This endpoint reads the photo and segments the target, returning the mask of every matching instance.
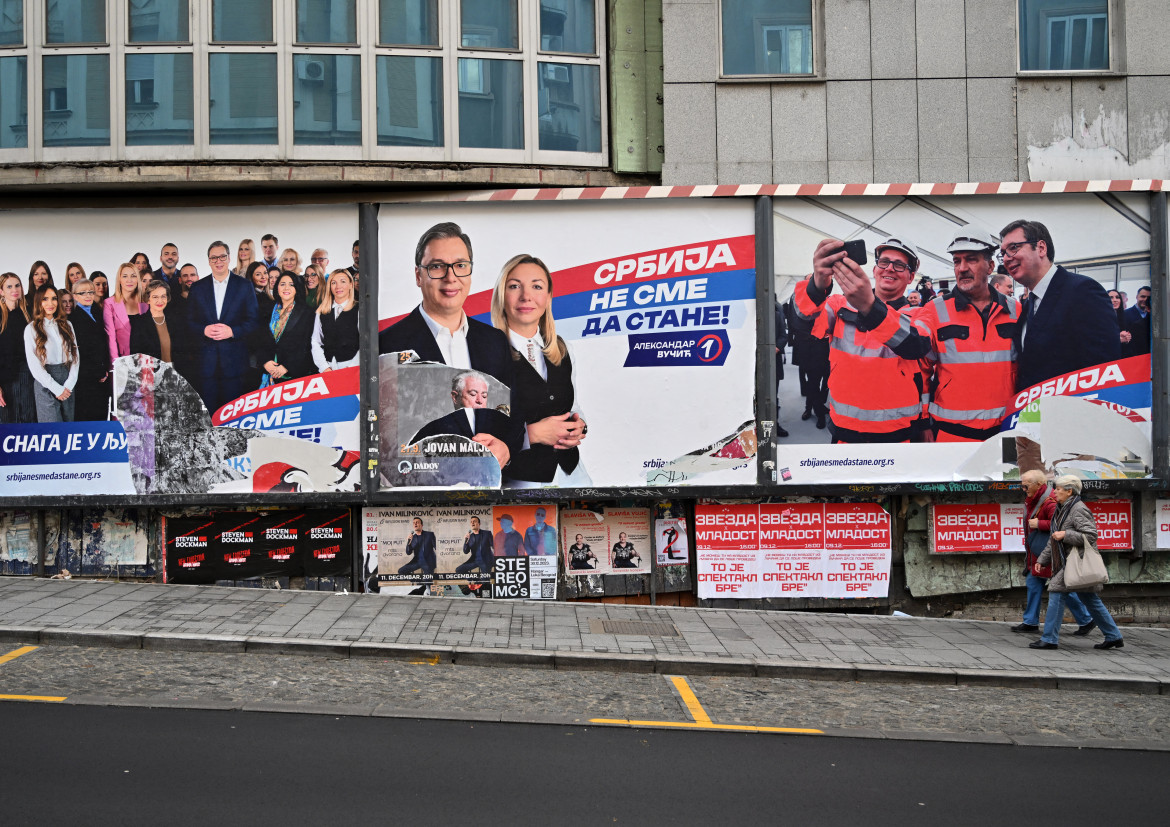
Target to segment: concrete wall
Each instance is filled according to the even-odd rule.
[[[1170,52],[1159,42],[1170,28],[1170,4],[1163,0],[1124,0],[1114,18],[1119,34],[1112,42],[1125,73],[1087,76],[1018,76],[1015,0],[817,0],[823,7],[823,76],[811,81],[719,81],[719,0],[665,0],[663,6],[665,138],[664,184],[935,182],[1170,178]]]

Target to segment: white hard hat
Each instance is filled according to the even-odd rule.
[[[946,250],[950,253],[961,252],[987,252],[997,250],[999,246],[999,239],[991,232],[976,225],[967,224],[958,228],[955,232],[951,243]]]
[[[895,249],[903,252],[910,257],[912,270],[913,272],[917,272],[920,262],[917,248],[913,243],[906,239],[902,238],[890,237],[875,247],[874,252],[875,256],[880,256],[883,249]]]

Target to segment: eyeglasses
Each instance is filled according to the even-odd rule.
[[[322,262],[327,261],[327,258],[323,257],[319,257],[313,256],[315,257],[311,257],[311,261],[318,262]]]
[[[209,262],[215,262],[215,263],[227,261],[229,259],[229,255],[224,254],[224,255],[213,256],[209,256]]]
[[[910,270],[910,266],[903,262],[893,260],[883,257],[876,260],[875,264],[878,268],[887,269],[892,269],[896,273],[901,274]]]
[[[437,280],[445,278],[449,270],[458,278],[468,278],[472,273],[472,262],[465,260],[461,260],[450,263],[439,261],[432,261],[419,267],[426,271],[429,278]]]
[[[1026,245],[1035,247],[1038,241],[1024,241],[1009,244],[996,253],[996,258],[999,263],[1003,263],[1008,258],[1014,258],[1020,249]]]
[[[96,291],[94,290],[82,290],[80,291],[74,291],[74,296],[80,296],[95,295]]]

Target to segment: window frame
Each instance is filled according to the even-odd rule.
[[[1014,0],[1016,73],[1020,77],[1032,78],[1039,77],[1111,77],[1123,75],[1125,70],[1123,48],[1124,42],[1124,7],[1123,0],[1106,0],[1107,28],[1106,34],[1109,59],[1109,67],[1102,69],[1023,69],[1023,44],[1021,40],[1022,27],[1021,10],[1021,0]],[[1069,16],[1077,16],[1070,11]]]
[[[809,44],[812,51],[811,72],[798,74],[759,73],[753,74],[725,74],[723,55],[723,7],[725,0],[717,0],[716,9],[717,48],[716,53],[716,77],[718,83],[784,83],[817,81],[826,80],[824,61],[824,10],[825,0],[808,0],[811,8],[811,31]],[[757,33],[761,33],[768,26],[761,26]]]

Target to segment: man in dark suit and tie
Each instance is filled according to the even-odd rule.
[[[423,530],[423,522],[421,518],[415,517],[412,522],[414,531],[408,537],[406,545],[406,553],[412,558],[398,569],[398,574],[410,574],[417,571],[424,575],[434,575],[437,562],[436,539],[434,532]]]
[[[1122,346],[1122,353],[1124,357],[1129,357],[1149,354],[1151,350],[1151,316],[1150,309],[1151,287],[1143,286],[1137,292],[1135,306],[1125,309],[1125,329],[1130,335],[1130,340]]]
[[[1014,280],[1030,291],[1022,310],[1016,338],[1018,351],[1016,390],[1023,390],[1048,379],[1120,358],[1120,332],[1116,316],[1104,288],[1094,279],[1074,273],[1054,264],[1056,250],[1049,230],[1039,222],[1017,219],[1002,230],[998,257]]]
[[[489,532],[481,530],[481,522],[479,517],[473,515],[470,519],[471,530],[465,536],[463,551],[469,556],[468,560],[458,566],[455,570],[455,574],[466,574],[477,568],[483,574],[491,575],[495,559],[492,536]]]
[[[256,388],[248,387],[249,337],[259,322],[255,289],[244,279],[229,272],[229,247],[223,241],[215,241],[209,246],[208,256],[212,277],[198,280],[191,288],[187,299],[186,310],[198,366],[198,390],[211,415],[226,403]]]
[[[472,253],[470,238],[454,222],[444,222],[431,227],[419,240],[415,253],[415,279],[421,293],[421,304],[407,316],[379,334],[379,354],[412,350],[423,360],[487,373],[511,388],[512,364],[510,345],[502,332],[491,326],[467,317],[462,308],[469,293],[472,270]]]
[[[446,434],[452,434],[466,437],[490,449],[502,468],[507,465],[513,452],[521,450],[525,432],[523,426],[504,413],[487,407],[488,385],[485,376],[475,371],[464,371],[456,376],[453,382],[451,396],[456,409],[452,413],[428,423],[419,430],[409,442],[414,443],[424,438]]]

